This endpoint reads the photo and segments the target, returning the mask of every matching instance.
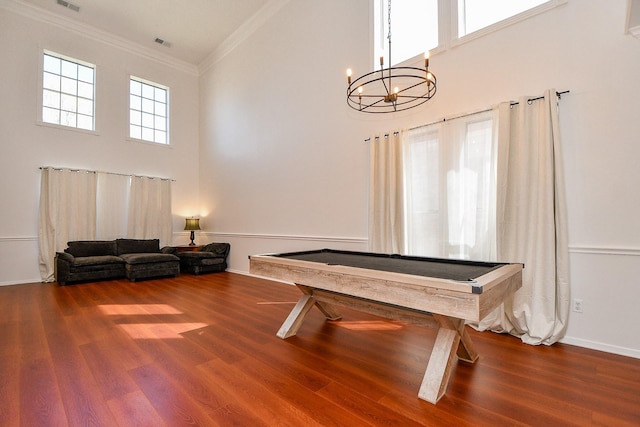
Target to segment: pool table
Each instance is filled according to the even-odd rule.
[[[418,394],[419,398],[435,404],[445,393],[456,357],[472,364],[478,357],[465,327],[465,321],[479,321],[501,304],[505,299],[521,287],[523,263],[496,263],[323,249],[310,251],[250,256],[250,274],[294,283],[303,293],[276,335],[284,340],[296,334],[309,310],[315,306],[330,320],[337,320],[342,317],[335,306],[343,306],[391,319],[436,328],[437,336]]]

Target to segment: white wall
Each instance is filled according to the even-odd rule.
[[[423,124],[448,116],[482,109],[524,95],[540,96],[546,88],[571,91],[560,104],[568,209],[573,297],[584,300],[584,313],[572,314],[565,342],[640,357],[640,335],[634,330],[640,319],[636,304],[640,299],[640,224],[636,217],[640,206],[640,178],[639,109],[640,41],[625,34],[626,0],[569,1],[564,5],[488,35],[439,52],[432,57],[431,68],[438,77],[438,95],[424,106],[393,116],[362,116],[345,106],[345,68],[351,67],[360,75],[369,65],[369,0],[292,1],[229,55],[213,65],[200,79],[200,181],[202,210],[209,214],[209,237],[232,242],[231,269],[247,271],[249,254],[325,246],[367,249],[368,147],[363,141],[371,133]]]
[[[0,84],[0,217],[0,284],[7,284],[39,281],[37,242],[37,223],[41,166],[54,166],[163,177],[175,179],[173,190],[174,229],[177,240],[187,239],[183,232],[185,216],[198,215],[198,79],[194,66],[192,72],[146,58],[94,37],[46,22],[47,14],[29,15],[29,9],[14,11],[0,7],[0,56],[2,60]],[[39,64],[44,49],[96,64],[97,92],[96,97],[97,135],[37,124],[39,109],[38,98]],[[153,81],[170,87],[171,147],[128,141],[128,82],[130,74]]]

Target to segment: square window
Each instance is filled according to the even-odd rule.
[[[168,144],[168,89],[159,85],[154,83],[143,81],[131,76],[130,83],[130,137],[147,141],[163,144]]]
[[[95,66],[87,64],[82,64],[78,61],[49,52],[43,52],[42,103],[42,122],[90,130],[95,130],[94,119],[95,104],[94,95]],[[81,115],[77,115],[78,111]]]

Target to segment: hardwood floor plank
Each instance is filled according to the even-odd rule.
[[[152,427],[170,426],[166,424],[142,392],[138,390],[122,396],[108,400],[108,405],[118,425],[124,427],[129,426]]]
[[[133,379],[138,385],[148,400],[167,425],[174,426],[207,426],[216,425],[203,409],[195,402],[170,378],[164,373],[162,369],[151,365],[146,365],[129,371]]]
[[[114,423],[105,400],[96,384],[90,371],[85,362],[64,318],[58,313],[43,319],[45,332],[48,338],[48,343],[62,400],[69,423],[73,425],[108,425]]]
[[[319,309],[312,309],[296,336],[282,341],[275,335],[301,293],[294,286],[227,272],[217,274],[136,281],[118,280],[63,286],[40,283],[0,287],[0,426],[64,425],[147,426],[203,425],[208,426],[376,426],[380,425],[475,426],[601,425],[606,426],[640,425],[640,360],[567,345],[530,346],[513,337],[467,330],[480,357],[474,364],[457,361],[447,392],[436,406],[419,399],[417,394],[435,337],[434,330],[343,309],[341,321],[327,322]]]
[[[363,395],[352,390],[337,382],[332,382],[318,392],[319,395],[334,403],[344,409],[358,416],[362,421],[374,426],[403,427],[422,426],[422,422],[417,422],[401,414],[381,405],[377,402],[370,399]]]
[[[20,413],[21,409],[19,393],[20,388],[19,379],[19,368],[21,364],[18,354],[19,347],[15,346],[11,348],[17,351],[10,353],[6,348],[4,354],[0,355],[0,403],[0,426],[16,426],[20,425]],[[3,340],[0,348],[10,344]],[[10,325],[12,322],[5,322],[5,325]]]
[[[20,425],[29,426],[66,426],[69,422],[66,416],[53,366],[50,359],[32,359],[21,365],[20,374]]]
[[[264,386],[271,392],[276,394],[285,399],[291,404],[299,408],[303,413],[323,426],[354,426],[362,424],[362,420],[355,415],[329,401],[303,386],[291,381],[278,370],[274,369],[268,365],[256,360],[245,359],[235,366],[240,369],[252,377]]]
[[[322,426],[298,408],[279,396],[236,365],[230,365],[222,360],[214,360],[198,367],[199,371],[211,378],[213,383],[227,397],[229,402],[240,407],[243,413],[251,418],[244,425],[285,426],[295,427],[304,425],[309,427]]]
[[[94,342],[81,345],[80,350],[88,367],[92,374],[105,400],[108,400],[128,394],[138,390],[136,385],[124,369],[119,360],[118,354],[114,353],[112,349],[103,345],[104,342]]]

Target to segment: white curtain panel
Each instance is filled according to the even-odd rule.
[[[145,239],[152,238],[159,238],[161,246],[170,245],[172,241],[171,189],[171,181],[166,179],[132,176],[131,181],[131,186],[128,221],[128,237]]]
[[[97,172],[97,195],[96,238],[100,240],[111,240],[127,236],[128,214],[129,200],[131,181],[131,176],[125,175],[101,172]]]
[[[496,112],[487,111],[413,129],[403,133],[403,146],[405,169],[405,190],[408,254],[461,259],[492,260],[496,258],[495,222],[496,174]]]
[[[54,259],[56,251],[63,251],[66,247],[68,241],[94,239],[96,234],[96,174],[88,171],[74,171],[66,169],[42,168],[41,173],[41,191],[40,195],[38,237],[39,251],[39,266],[42,282],[50,282],[54,280]]]
[[[552,344],[564,336],[568,321],[570,293],[565,195],[563,181],[562,158],[560,148],[557,97],[554,89],[545,92],[544,100],[528,102],[528,97],[521,98],[518,105],[503,104],[499,108],[500,112],[497,223],[498,256],[500,261],[522,262],[526,265],[523,274],[523,287],[500,308],[483,320],[478,327],[511,334],[519,337],[527,344]]]
[[[389,134],[371,139],[370,146],[369,231],[369,248],[372,252],[387,253],[405,253],[405,248],[403,184],[403,164],[401,140],[400,132],[391,132]]]

